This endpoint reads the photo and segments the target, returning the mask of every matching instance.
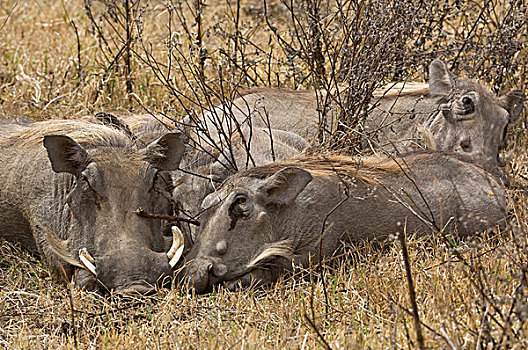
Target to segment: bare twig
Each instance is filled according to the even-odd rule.
[[[421,328],[421,324],[419,316],[417,300],[416,299],[416,294],[413,281],[412,274],[406,241],[406,226],[407,222],[405,222],[404,231],[403,233],[399,233],[398,235],[401,245],[402,254],[405,267],[410,300],[412,308],[412,314],[414,321],[416,335],[416,339],[418,344],[418,349],[425,349],[424,340]]]
[[[175,216],[160,214],[153,214],[145,212],[142,208],[138,208],[134,213],[142,217],[156,219],[161,219],[166,220],[183,222],[198,226],[200,225],[200,222],[195,220],[182,218]]]

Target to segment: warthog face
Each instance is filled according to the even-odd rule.
[[[54,172],[74,175],[63,178],[71,182],[62,212],[67,240],[61,240],[49,233],[47,237],[55,253],[70,264],[86,269],[77,275],[79,285],[88,286],[95,282],[94,278],[107,289],[123,293],[149,293],[162,277],[172,275],[167,253],[173,239],[168,225],[164,226],[160,217],[144,217],[137,214],[138,208],[144,213],[163,215],[173,215],[171,199],[172,183],[168,171],[176,170],[183,153],[184,145],[178,133],[168,133],[152,143],[141,151],[126,147],[102,147],[86,150],[70,137],[59,135],[47,135],[43,139]]]
[[[178,204],[182,215],[194,218],[199,215],[201,203],[206,196],[216,190],[227,177],[239,171],[259,165],[290,158],[300,153],[308,147],[308,142],[299,136],[295,134],[281,130],[244,127],[232,135],[230,146],[218,142],[218,149],[203,150],[197,145],[197,151],[185,168],[186,173],[175,174],[175,188],[173,192],[173,200]],[[188,226],[189,237],[194,240],[197,232],[196,225]]]
[[[216,283],[225,282],[230,289],[253,286],[270,281],[274,281],[283,270],[291,268],[292,250],[294,235],[284,227],[284,235],[289,237],[275,237],[274,224],[271,219],[282,206],[292,203],[298,195],[312,179],[310,172],[297,168],[287,168],[264,180],[255,178],[242,177],[234,179],[230,178],[222,189],[206,197],[203,202],[204,212],[200,220],[204,225],[195,243],[185,258],[188,264],[185,277],[198,293],[209,291]]]
[[[448,70],[444,62],[435,59],[431,64],[429,69],[430,75],[429,85],[430,95],[442,96],[438,107],[446,121],[444,132],[435,136],[437,150],[453,151],[469,155],[489,169],[493,169],[498,165],[502,165],[502,161],[498,158],[500,149],[505,146],[505,138],[508,125],[515,122],[522,112],[526,98],[525,93],[520,90],[513,90],[499,98],[492,95],[487,89],[477,82],[466,80],[460,80]]]

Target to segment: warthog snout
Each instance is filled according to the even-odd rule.
[[[95,279],[100,290],[112,291],[122,294],[139,294],[146,295],[155,292],[158,286],[162,286],[169,283],[172,275],[172,273],[166,253],[160,252],[155,252],[143,247],[138,247],[137,249],[126,251],[112,252],[103,256],[94,256],[94,264],[96,271]],[[92,281],[85,276],[87,271],[80,275],[83,279],[82,284],[88,288],[90,288]]]
[[[209,257],[201,257],[203,258],[198,258],[189,262],[188,266],[183,273],[183,279],[184,285],[190,285],[198,293],[203,293],[208,292],[211,288],[227,274],[228,270],[227,266],[220,262],[214,260],[216,259]]]

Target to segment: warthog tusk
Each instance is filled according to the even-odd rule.
[[[184,245],[181,245],[178,249],[173,257],[169,262],[169,265],[172,267],[170,268],[174,268],[180,259],[182,255],[184,249]]]
[[[183,235],[180,229],[176,226],[172,226],[171,229],[173,236],[173,242],[171,247],[167,253],[167,255],[169,259],[173,258],[173,257],[175,253],[180,247],[183,243]]]
[[[170,259],[169,263],[172,268],[177,264],[181,257],[183,252],[184,246],[184,238],[182,233],[180,229],[176,226],[171,226],[171,230],[173,234],[173,243],[171,247],[167,253],[168,258]]]
[[[89,270],[92,274],[96,275],[95,259],[90,255],[86,248],[83,248],[79,250],[79,258],[81,262],[87,270]]]

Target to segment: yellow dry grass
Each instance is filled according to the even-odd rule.
[[[0,349],[175,349],[282,348],[305,349],[322,348],[409,349],[417,346],[401,252],[398,243],[381,249],[366,245],[359,248],[349,248],[345,258],[326,266],[323,279],[315,268],[259,291],[228,292],[222,289],[201,297],[175,287],[145,298],[101,297],[57,281],[39,260],[2,240],[0,244]],[[110,70],[103,85],[102,79],[108,63],[101,51],[97,40],[90,32],[90,24],[80,0],[47,0],[19,1],[12,0],[0,2],[0,111],[3,115],[22,116],[39,120],[53,118],[77,118],[103,109],[141,111],[145,108],[181,116],[185,112],[140,58],[133,57],[134,97],[127,95],[121,67]],[[465,349],[502,347],[520,349],[528,347],[528,307],[526,279],[528,256],[526,196],[524,176],[528,173],[524,130],[521,124],[510,135],[512,186],[510,190],[512,211],[519,224],[498,236],[482,238],[455,246],[468,264],[457,259],[448,243],[438,238],[424,241],[411,239],[408,243],[425,343],[428,348]],[[205,68],[212,75],[221,59],[220,49],[229,50],[233,44],[215,35],[216,24],[223,28],[232,28],[233,13],[223,0],[207,1],[207,10],[204,14],[205,29],[211,32],[204,42],[214,58],[208,61]],[[153,54],[164,62],[167,16],[163,1],[149,1],[143,16],[143,40],[153,44]],[[266,52],[279,52],[269,30],[255,13],[261,4],[256,1],[244,0],[241,21],[242,36],[254,38]],[[180,80],[181,74],[175,73],[174,81],[183,94],[191,95],[192,85]],[[278,28],[286,32],[279,4],[271,4],[278,7],[275,14]],[[79,73],[75,27],[78,29],[82,68]],[[291,81],[272,78],[275,85],[292,86]],[[285,68],[274,62],[273,70],[281,74]],[[525,85],[524,75],[511,80]],[[466,32],[472,22],[462,17]],[[194,30],[193,21],[187,9],[189,26]],[[464,31],[453,23],[452,32]],[[207,82],[216,87],[219,78]],[[267,68],[257,65],[257,69],[264,73]],[[228,81],[231,88],[237,81]]]

